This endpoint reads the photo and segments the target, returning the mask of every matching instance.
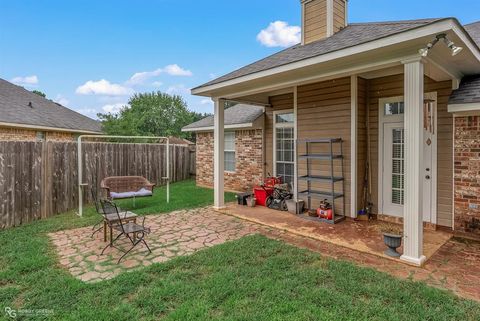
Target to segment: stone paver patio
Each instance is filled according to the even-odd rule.
[[[143,244],[139,245],[117,265],[117,261],[123,253],[115,248],[110,248],[106,250],[104,255],[100,255],[102,250],[107,244],[103,242],[103,232],[98,233],[91,239],[92,228],[89,227],[66,231],[62,231],[50,234],[59,254],[61,265],[67,268],[73,276],[87,282],[95,282],[111,278],[125,271],[166,261],[175,257],[191,254],[199,250],[229,241],[238,239],[249,234],[257,233],[260,229],[267,230],[263,226],[245,222],[239,219],[219,214],[207,208],[178,211],[167,214],[147,216],[145,225],[151,228],[151,233],[145,238],[152,251],[150,255]],[[126,239],[115,243],[117,246],[128,249],[131,244]]]
[[[91,238],[91,227],[59,232],[49,234],[56,247],[61,264],[75,277],[86,282],[96,282],[112,278],[123,272],[130,271],[156,263],[164,262],[178,256],[188,255],[209,247],[249,235],[257,233],[320,253],[324,256],[353,262],[358,265],[369,267],[388,273],[396,277],[424,282],[432,286],[450,290],[460,296],[480,301],[480,242],[452,239],[439,249],[422,268],[411,266],[371,254],[357,251],[349,248],[293,234],[281,229],[277,229],[246,221],[224,214],[216,212],[209,208],[173,212],[168,214],[147,216],[146,225],[153,229],[147,240],[153,252],[149,256],[145,246],[140,246],[117,266],[116,261],[123,254],[115,249],[108,249],[103,256],[99,255],[105,245],[102,234],[98,232],[94,239]]]

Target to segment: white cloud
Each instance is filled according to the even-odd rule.
[[[64,97],[63,95],[59,94],[55,97],[54,101],[60,104],[60,105],[67,106],[69,105],[69,100]]]
[[[126,103],[118,103],[114,104],[108,104],[103,106],[102,109],[104,112],[109,113],[118,113],[123,107],[127,105]]]
[[[126,83],[133,86],[139,85],[152,78],[157,77],[164,73],[173,76],[193,76],[192,72],[183,68],[176,64],[171,64],[173,65],[168,65],[163,68],[159,68],[153,71],[148,71],[135,73]]]
[[[85,107],[87,108],[82,108],[74,109],[78,112],[88,117],[94,118],[95,119],[97,118],[96,113],[97,115],[97,110],[95,108],[91,108]]]
[[[165,92],[171,95],[186,95],[190,94],[190,90],[183,84],[178,84],[180,85],[174,85],[169,87]]]
[[[271,23],[267,28],[262,30],[257,36],[257,40],[263,45],[269,47],[288,47],[296,44],[301,41],[301,28],[298,26],[289,26],[288,22],[280,21],[276,21]]]
[[[130,88],[123,86],[119,84],[113,84],[103,78],[102,80],[96,81],[88,81],[83,85],[79,86],[76,90],[76,94],[87,95],[95,95],[116,96],[132,95],[135,92]]]
[[[193,73],[189,70],[184,69],[176,64],[171,64],[173,65],[169,65],[164,68],[164,72],[172,76],[193,76]]]
[[[159,81],[156,81],[151,84],[153,87],[157,87],[157,88],[162,86],[163,84],[163,83]]]
[[[33,86],[38,84],[39,82],[38,77],[35,75],[30,75],[32,76],[27,76],[23,77],[19,76],[12,79],[11,80],[12,83],[23,86]]]
[[[205,98],[207,99],[202,99],[200,102],[201,105],[213,105],[213,101],[211,99]]]

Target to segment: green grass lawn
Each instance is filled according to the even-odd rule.
[[[4,307],[27,309],[52,309],[54,314],[43,319],[62,320],[211,320],[463,320],[480,320],[480,304],[460,299],[447,292],[432,288],[420,283],[399,280],[371,269],[361,268],[349,263],[323,258],[318,254],[259,236],[251,236],[208,249],[188,257],[182,257],[130,273],[125,273],[111,280],[94,284],[86,284],[74,278],[59,265],[46,233],[87,225],[98,220],[89,210],[84,218],[79,218],[70,213],[63,214],[56,217],[0,232],[0,319],[4,317]],[[212,190],[196,189],[191,181],[172,185],[173,190],[191,192],[184,196],[187,206],[205,205],[212,202]],[[156,211],[161,212],[179,208],[172,204],[182,204],[172,191],[172,202],[167,209],[159,205]],[[141,207],[145,214],[153,212],[146,207]],[[40,315],[30,320],[43,320]]]

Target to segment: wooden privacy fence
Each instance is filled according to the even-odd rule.
[[[73,142],[26,142],[0,141],[0,228],[15,226],[38,219],[49,217],[78,207],[78,180],[77,157],[77,144]],[[103,178],[109,176],[143,176],[159,186],[166,183],[162,178],[166,176],[166,144],[129,144],[107,143],[82,143],[84,166],[84,174],[83,181],[90,185],[84,189],[84,201],[91,201],[91,188],[100,193],[100,183]],[[188,146],[178,145],[170,145],[170,172],[171,182],[181,181],[189,178],[192,174],[192,166],[195,162],[195,153]]]

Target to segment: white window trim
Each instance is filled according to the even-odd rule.
[[[274,111],[273,114],[273,176],[277,176],[277,167],[276,163],[277,163],[276,159],[277,149],[276,137],[277,133],[277,128],[293,128],[295,133],[295,126],[296,122],[294,109],[284,109],[286,110],[282,110]],[[286,114],[290,114],[288,113],[293,113],[294,115],[294,122],[292,123],[277,123],[276,121],[277,115]],[[294,157],[294,171],[295,173],[296,163],[296,157]],[[295,140],[294,138],[294,142],[295,144]]]
[[[396,97],[379,98],[378,111],[379,114],[378,121],[378,194],[377,206],[379,214],[384,214],[383,203],[383,173],[384,169],[383,162],[384,145],[383,124],[386,123],[396,123],[400,122],[404,123],[404,115],[394,115],[386,116],[384,113],[384,104],[393,102],[404,101],[404,96],[394,96]],[[437,183],[438,177],[438,101],[437,92],[424,93],[424,99],[431,99],[437,101],[437,112],[435,113],[434,130],[437,133],[436,140],[432,149],[433,156],[432,171],[436,175],[432,175],[432,184],[434,188],[434,191],[431,196],[432,198],[432,204],[437,204],[438,192],[438,188]],[[438,209],[436,205],[432,210],[431,224],[437,224],[438,218]]]
[[[224,155],[225,153],[226,152],[234,152],[235,168],[235,170],[233,171],[225,170],[224,168],[224,172],[227,173],[233,174],[236,173],[237,158],[236,145],[236,132],[234,131],[225,131],[224,134],[224,139],[226,134],[233,133],[234,139],[234,149],[232,150],[228,150],[226,149],[226,145],[224,145]],[[225,162],[225,156],[224,158],[224,164]],[[224,165],[225,167],[225,164]]]

